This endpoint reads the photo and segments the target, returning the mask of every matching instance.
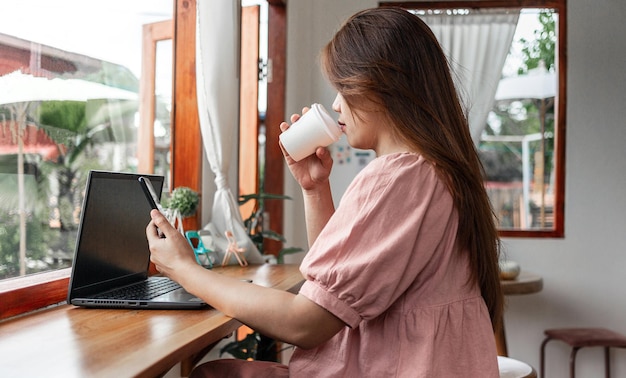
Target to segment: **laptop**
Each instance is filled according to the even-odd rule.
[[[86,186],[69,285],[67,302],[77,306],[99,308],[166,309],[200,309],[208,306],[201,299],[190,294],[175,282],[165,277],[148,275],[150,253],[145,231],[150,219],[151,207],[138,180],[140,176],[149,177],[160,198],[164,180],[163,176],[100,171],[90,171]]]

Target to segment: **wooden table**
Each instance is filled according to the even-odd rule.
[[[543,280],[541,276],[531,273],[522,271],[514,280],[500,280],[503,293],[505,296],[510,295],[520,295],[536,293],[541,291],[543,287]],[[504,322],[504,318],[501,321],[501,327],[496,334],[496,343],[498,355],[508,357],[508,348],[507,348]]]
[[[180,361],[183,369],[182,375],[186,375],[198,358],[202,357],[213,345],[236,330],[241,323],[211,308],[203,310],[121,310],[87,309],[64,304],[48,309],[0,322],[0,377],[155,377],[165,373]],[[289,291],[297,291],[304,280],[297,265],[258,265],[246,267],[232,266],[213,269],[223,274],[243,279],[252,279],[254,284]]]

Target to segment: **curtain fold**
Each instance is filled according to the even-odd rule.
[[[431,28],[449,59],[452,69],[456,75],[457,85],[462,101],[469,107],[468,118],[471,134],[475,144],[478,145],[482,133],[485,127],[488,114],[493,106],[494,98],[506,58],[509,52],[516,28],[519,16],[519,9],[493,10],[448,12],[444,11],[420,16]]]
[[[233,194],[228,181],[228,174],[232,154],[238,143],[239,91],[240,5],[239,1],[225,0],[197,1],[196,34],[196,65],[198,108],[203,145],[211,168],[215,175],[216,189],[210,222],[206,228],[211,232],[218,256],[217,260],[221,262],[228,244],[225,233],[230,230],[235,237],[239,246],[246,249],[245,256],[249,263],[263,263],[263,258],[248,236],[243,224],[236,198]],[[236,264],[234,256],[229,263]]]

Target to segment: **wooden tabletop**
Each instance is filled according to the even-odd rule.
[[[0,377],[153,377],[163,374],[176,364],[195,355],[208,346],[231,334],[241,323],[211,308],[202,310],[130,310],[86,309],[64,304],[34,313],[0,322]],[[287,291],[297,290],[303,281],[297,265],[258,265],[249,267],[231,266],[213,269],[223,274],[243,279],[252,279],[255,284]]]
[[[501,280],[501,285],[504,295],[517,295],[530,294],[537,293],[541,291],[543,287],[543,280],[541,276],[532,273],[521,271],[519,275],[515,279],[509,280]]]

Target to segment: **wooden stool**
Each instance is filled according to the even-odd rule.
[[[537,374],[533,367],[528,364],[521,361],[506,357],[502,356],[497,356],[498,360],[499,372],[500,378],[537,378]]]
[[[611,347],[622,348],[626,348],[626,336],[604,328],[566,328],[562,329],[553,329],[545,330],[546,339],[541,343],[540,368],[541,378],[545,378],[545,363],[544,359],[545,351],[545,347],[548,341],[555,339],[560,340],[570,345],[572,349],[570,356],[570,377],[575,378],[575,367],[576,355],[579,349],[583,347],[590,347],[599,346],[604,347],[605,361],[605,373],[607,378],[610,378],[610,357],[609,350]]]

